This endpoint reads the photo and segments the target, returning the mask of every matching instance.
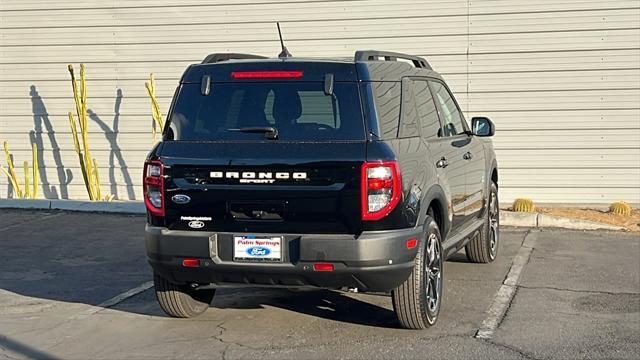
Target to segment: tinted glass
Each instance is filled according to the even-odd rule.
[[[212,83],[210,95],[202,96],[199,84],[184,84],[178,96],[171,118],[171,126],[176,140],[265,140],[265,135],[261,133],[238,132],[230,130],[252,127],[275,127],[278,131],[280,140],[361,140],[365,138],[363,121],[357,84],[353,83],[334,83],[334,95],[325,95],[323,82],[283,82],[265,83],[238,82],[234,83]]]
[[[378,124],[381,133],[380,136],[383,139],[397,138],[400,113],[401,86],[400,82],[372,82],[372,88],[375,99],[375,104],[377,112]]]
[[[435,99],[439,103],[441,110],[440,116],[443,124],[443,130],[444,136],[452,136],[463,133],[465,130],[463,123],[463,118],[452,96],[443,84],[436,82],[429,82],[431,85]]]
[[[437,138],[440,128],[440,123],[436,107],[431,93],[428,86],[428,82],[424,80],[415,80],[413,83],[418,115],[421,129],[421,133],[424,138],[429,139]]]
[[[399,133],[399,137],[403,138],[410,137],[419,136],[418,123],[418,116],[414,94],[413,81],[409,79],[402,79],[402,99],[401,116]]]

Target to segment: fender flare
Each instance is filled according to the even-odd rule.
[[[442,218],[441,222],[442,225],[440,230],[443,237],[448,233],[451,227],[450,204],[443,189],[439,184],[434,184],[425,194],[421,202],[420,212],[418,218],[417,224],[423,224],[426,218],[428,209],[432,201],[437,200],[441,206],[440,210]]]

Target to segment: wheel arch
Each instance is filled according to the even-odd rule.
[[[438,185],[434,185],[429,189],[422,202],[424,210],[420,212],[419,224],[423,224],[427,216],[431,211],[443,237],[448,233],[451,225],[450,219],[448,202],[443,189]]]
[[[490,176],[491,181],[493,181],[498,187],[498,181],[499,177],[498,176],[498,172],[497,163],[494,161],[491,167]]]

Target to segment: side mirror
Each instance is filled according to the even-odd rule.
[[[495,135],[495,127],[493,123],[489,118],[483,117],[472,117],[472,131],[474,135],[481,137],[489,137]]]

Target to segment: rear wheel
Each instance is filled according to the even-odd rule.
[[[468,260],[477,263],[488,263],[493,261],[497,257],[499,242],[499,213],[498,190],[496,183],[492,182],[490,189],[489,200],[487,206],[487,210],[485,213],[485,221],[483,227],[475,237],[466,245],[465,250]]]
[[[170,316],[180,318],[187,318],[194,317],[201,314],[207,310],[215,294],[215,289],[197,290],[192,289],[185,285],[177,285],[170,282],[158,275],[154,273],[154,284],[156,297],[160,306],[165,313]]]
[[[392,300],[395,313],[402,327],[408,329],[425,329],[435,324],[438,316],[441,304],[443,291],[443,261],[440,230],[432,217],[428,216],[425,223],[426,229],[425,238],[419,242],[419,250],[415,260],[413,272],[402,284],[392,291]]]

